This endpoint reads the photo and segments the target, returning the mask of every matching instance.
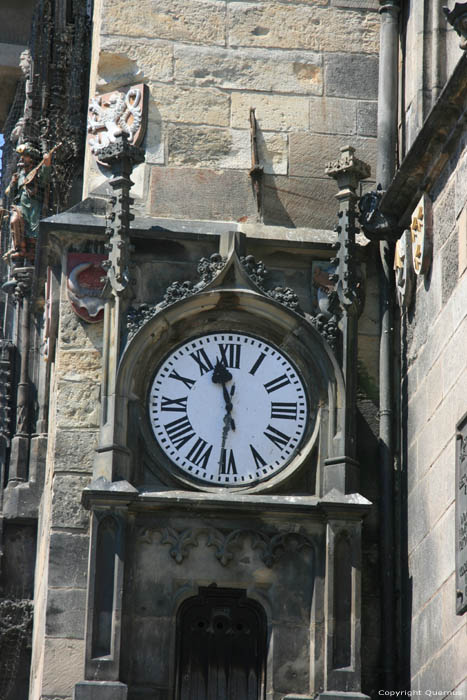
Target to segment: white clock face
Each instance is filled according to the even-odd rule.
[[[308,417],[307,397],[303,383],[296,369],[289,359],[274,346],[253,336],[240,333],[219,332],[203,335],[180,346],[165,359],[157,371],[149,391],[149,417],[156,440],[167,457],[188,475],[214,486],[236,487],[249,485],[272,476],[286,465],[296,453],[305,433]]]

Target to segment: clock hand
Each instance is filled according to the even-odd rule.
[[[221,384],[222,385],[224,401],[225,401],[226,415],[224,419],[225,425],[230,418],[230,427],[235,431],[235,422],[231,415],[230,416],[233,406],[231,399],[235,390],[235,385],[232,386],[230,395],[226,387],[226,383],[232,379],[232,374],[227,369],[223,363],[218,359],[214,368],[212,379],[213,383]]]

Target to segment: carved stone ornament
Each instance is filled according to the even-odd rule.
[[[290,531],[270,533],[252,529],[221,530],[213,527],[205,528],[188,528],[181,531],[171,527],[156,529],[141,527],[138,534],[140,542],[152,545],[154,533],[159,533],[161,537],[161,544],[170,546],[169,554],[179,565],[188,557],[190,549],[199,546],[200,537],[205,536],[207,547],[213,547],[215,556],[222,566],[227,566],[242,550],[242,546],[246,538],[250,539],[252,549],[261,551],[261,560],[269,569],[288,551],[299,552],[305,548],[314,549],[313,541],[306,535],[300,532]]]
[[[418,204],[412,215],[410,228],[412,247],[412,258],[413,268],[416,275],[425,275],[428,271],[431,265],[432,255],[431,220],[430,222],[431,206],[426,195],[424,195]]]
[[[456,611],[459,616],[467,612],[467,416],[466,416],[456,425],[456,486],[455,490],[456,500],[455,506],[456,526]]]
[[[102,264],[105,259],[104,255],[77,253],[69,253],[67,264],[67,294],[74,312],[82,319],[88,323],[97,323],[103,320],[105,299],[101,295],[104,285],[105,271]]]
[[[227,260],[218,253],[214,253],[208,258],[201,258],[197,267],[199,281],[195,283],[189,280],[173,282],[166,290],[162,301],[156,305],[152,305],[145,303],[130,307],[127,312],[127,330],[129,338],[133,337],[138,330],[161,310],[174,303],[203,291],[218,275],[224,268]],[[286,306],[297,313],[303,313],[300,308],[298,297],[290,287],[279,287],[269,290],[264,286],[264,280],[269,273],[262,262],[257,262],[251,254],[240,258],[241,265],[252,281],[265,295]]]
[[[99,159],[100,151],[113,143],[124,133],[128,136],[128,144],[139,147],[144,137],[147,123],[147,87],[143,84],[133,86],[94,97],[90,100],[88,112],[88,140],[93,154]]]
[[[395,282],[398,303],[401,309],[408,308],[412,300],[414,287],[414,273],[412,263],[412,246],[411,231],[406,230],[400,239],[396,242],[394,262]]]
[[[459,45],[463,51],[467,51],[467,2],[460,3],[456,3],[453,10],[449,10],[449,7],[445,6],[442,8],[447,20],[454,28],[457,33],[461,38]]]

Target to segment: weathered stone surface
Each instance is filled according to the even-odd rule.
[[[215,89],[207,89],[162,85],[150,83],[151,97],[162,119],[169,122],[182,122],[190,124],[205,124],[219,126],[228,126],[230,122],[230,95]]]
[[[244,2],[234,2],[229,9],[229,42],[231,46],[274,47],[292,49],[302,49],[329,52],[341,51],[344,45],[349,52],[368,53],[377,53],[379,49],[379,17],[372,13],[345,12],[337,9],[278,4],[255,4]]]
[[[83,678],[84,670],[84,641],[75,639],[67,639],[45,638],[44,650],[42,692],[46,694],[54,693],[59,696],[70,695],[75,684]]]
[[[443,369],[441,360],[434,364],[426,378],[426,392],[427,408],[426,415],[429,420],[441,402],[443,397]]]
[[[98,349],[102,347],[102,323],[92,324],[86,323],[75,314],[68,300],[64,298],[60,305],[59,342],[62,347],[69,349],[87,348],[92,349]]]
[[[264,181],[264,223],[292,227],[302,226],[323,229],[332,229],[336,221],[337,213],[337,207],[333,198],[335,194],[335,183],[329,179],[305,178],[278,176],[265,176]]]
[[[411,670],[413,675],[417,674],[420,669],[436,652],[440,648],[446,640],[443,637],[443,590],[440,590],[433,598],[413,619],[412,623],[411,642]]]
[[[308,650],[310,646],[309,634],[302,626],[282,625],[274,630],[274,645],[273,649],[274,659],[274,676],[273,681],[275,689],[282,692],[288,692],[292,690],[297,693],[305,693],[310,691]]]
[[[357,54],[352,55],[341,53],[325,55],[325,91],[326,95],[342,97],[351,97],[369,100],[377,98],[378,84],[378,60],[376,56]]]
[[[349,100],[326,97],[320,98],[310,98],[310,130],[313,132],[335,134],[355,134],[356,130],[356,104],[353,100]]]
[[[88,553],[89,540],[87,536],[74,533],[56,532],[52,532],[50,540],[49,565],[49,576],[48,583],[50,587],[59,587],[82,588],[86,588]]]
[[[136,37],[151,37],[204,44],[225,44],[225,3],[214,0],[198,0],[190,3],[183,0],[171,0],[169,5],[162,0],[140,0],[137,13],[133,4],[123,0],[104,0],[103,5],[101,34],[113,34]]]
[[[418,584],[413,589],[413,610],[414,614],[426,603],[454,571],[455,550],[454,541],[454,504],[445,513],[409,557],[409,575],[414,577]]]
[[[459,267],[459,276],[461,276],[467,268],[467,206],[464,206],[458,220],[458,243],[459,249],[458,253]]]
[[[89,513],[81,505],[81,496],[82,490],[90,483],[89,475],[82,476],[74,474],[55,474],[53,481],[52,512],[52,526],[59,527],[86,528],[89,520]]]
[[[102,360],[101,353],[96,350],[63,350],[58,353],[57,362],[57,377],[63,380],[76,382],[88,380],[94,382],[100,381],[100,374],[102,366]]]
[[[151,174],[150,213],[155,216],[195,219],[236,221],[244,217],[255,216],[256,208],[250,179],[247,172],[222,172],[204,169],[178,168],[159,168],[153,167]]]
[[[304,177],[324,177],[326,164],[339,156],[339,149],[349,143],[349,136],[318,134],[308,134],[296,133],[289,136],[290,146],[290,175]],[[356,151],[356,156],[370,165],[373,173],[376,162],[376,140],[358,137],[352,137],[351,142]],[[337,188],[334,184],[333,194],[337,194]]]
[[[90,428],[99,426],[100,406],[99,398],[100,394],[100,386],[88,381],[62,381],[58,383],[57,406],[57,411],[56,418],[58,427],[67,428]]]
[[[465,678],[467,663],[467,645],[465,642],[465,629],[460,629],[454,637],[448,641],[445,645],[422,669],[418,675],[414,679],[422,693],[426,691],[440,690],[445,692],[455,688],[463,681],[464,689],[466,685]],[[457,691],[461,694],[457,697],[463,697],[460,686]]]
[[[247,169],[251,163],[250,146],[250,136],[248,131],[203,127],[177,126],[170,126],[168,134],[168,157],[170,165],[191,165],[197,167],[211,167],[224,168]]]
[[[262,133],[260,132],[257,139],[259,160],[264,169],[265,174],[273,174],[286,175],[288,171],[288,138],[286,134],[280,133]]]
[[[97,70],[97,89],[101,92],[107,92],[118,87],[128,86],[147,80],[156,80],[160,82],[166,82],[173,80],[173,46],[166,42],[154,40],[150,41],[139,39],[134,39],[130,42],[124,38],[116,37],[103,37],[101,45]]]
[[[85,472],[90,475],[92,472],[93,461],[98,439],[98,432],[85,430],[84,431],[74,430],[58,430],[55,437],[54,470],[55,474],[62,471],[80,471]]]
[[[457,168],[455,177],[456,179],[456,216],[458,216],[467,203],[467,194],[465,184],[467,180],[467,150],[465,150]]]
[[[46,625],[46,635],[49,637],[59,637],[73,639],[83,639],[85,628],[84,624],[86,608],[86,589],[64,589],[49,589],[47,602]]]
[[[378,0],[331,0],[331,6],[346,8],[358,10],[369,10],[378,11],[380,6]]]
[[[277,131],[293,131],[308,130],[309,103],[306,97],[243,93],[233,92],[232,97],[232,127],[242,129],[248,129],[250,125],[249,111],[251,107],[255,108],[255,116],[259,129]],[[317,102],[322,101],[317,98]]]
[[[128,692],[127,685],[116,681],[81,681],[75,686],[74,691],[73,700],[127,700]],[[151,690],[152,697],[156,700],[162,699],[162,695],[156,690],[154,695]],[[144,697],[145,692],[144,689],[141,697]]]
[[[447,241],[441,253],[442,265],[442,301],[443,305],[447,302],[454,289],[457,284],[458,276],[458,244],[455,230],[453,234]]]
[[[362,136],[377,137],[377,102],[362,102],[357,102],[357,133]]]
[[[318,95],[322,94],[323,85],[322,64],[322,57],[319,53],[305,52],[294,52],[268,51],[260,49],[247,49],[239,51],[208,47],[194,47],[178,45],[174,48],[175,58],[175,77],[177,81],[194,85],[215,86],[226,88]]]
[[[442,195],[436,199],[433,208],[433,252],[435,256],[452,233],[455,227],[456,222],[455,209],[455,182],[453,179],[443,191]]]
[[[443,395],[447,396],[453,386],[459,379],[459,375],[466,370],[467,363],[465,355],[461,349],[466,347],[467,335],[467,323],[464,321],[458,328],[443,351],[440,361],[442,365],[442,387]]]

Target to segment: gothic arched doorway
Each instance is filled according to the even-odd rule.
[[[176,700],[260,700],[264,697],[267,642],[267,629],[266,616],[261,606],[253,600],[247,598],[244,590],[211,587],[199,589],[199,594],[187,600],[181,605],[177,618],[177,675]]]

